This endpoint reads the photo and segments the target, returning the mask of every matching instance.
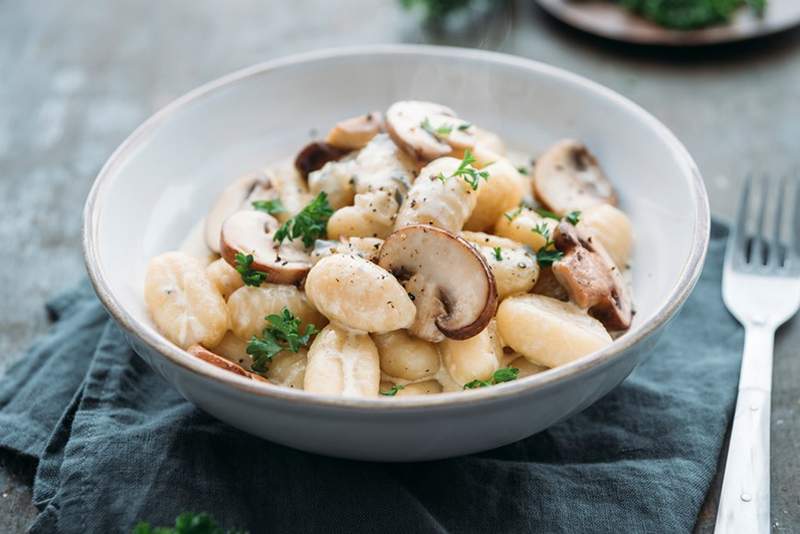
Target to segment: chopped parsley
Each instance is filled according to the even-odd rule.
[[[457,129],[460,131],[465,131],[469,129],[472,125],[471,123],[466,122],[459,125]]]
[[[247,531],[233,530],[226,530],[218,526],[216,522],[209,514],[204,512],[197,514],[190,512],[183,512],[176,518],[174,527],[152,527],[148,522],[139,522],[133,529],[132,534],[247,534]]]
[[[253,269],[252,266],[254,259],[253,255],[248,254],[236,253],[235,256],[235,269],[240,275],[245,285],[259,287],[267,278],[267,273]]]
[[[280,243],[287,239],[301,238],[305,247],[310,248],[316,240],[325,237],[327,221],[334,212],[328,201],[325,191],[319,193],[316,197],[295,216],[288,220],[275,232],[274,240]]]
[[[448,136],[452,132],[453,128],[452,126],[447,124],[434,128],[427,117],[420,123],[420,127],[427,132],[438,139],[439,138]]]
[[[565,216],[564,218],[573,225],[577,225],[580,221],[581,216],[581,212],[576,210],[577,211],[572,211]]]
[[[549,266],[563,257],[563,252],[557,250],[551,236],[550,229],[545,223],[539,223],[531,230],[535,233],[540,235],[545,239],[545,243],[536,253],[537,260],[540,266],[545,267]]]
[[[479,182],[481,178],[485,180],[489,180],[489,175],[488,171],[477,171],[472,165],[476,160],[469,149],[465,149],[464,156],[459,166],[450,177],[462,177],[470,186],[473,190],[477,190],[479,186]]]
[[[506,368],[501,368],[495,371],[489,380],[474,380],[464,385],[464,389],[473,389],[485,387],[498,384],[500,383],[512,381],[518,378],[519,372],[519,368],[508,367]]]
[[[381,395],[386,396],[395,396],[400,390],[404,389],[405,386],[404,386],[400,384],[396,384],[389,389],[385,391],[380,392]]]
[[[510,222],[514,220],[516,217],[520,215],[523,209],[524,208],[521,204],[519,207],[512,211],[504,213],[504,217]]]
[[[260,373],[264,373],[273,357],[284,350],[288,350],[297,353],[302,346],[308,345],[311,336],[318,332],[313,324],[306,325],[305,333],[300,334],[300,319],[294,316],[291,311],[284,307],[281,313],[268,315],[265,319],[268,324],[264,329],[261,337],[253,336],[247,346],[246,352],[252,356],[251,370]]]
[[[542,217],[556,220],[560,220],[560,217],[555,213],[546,209],[539,207],[532,208],[536,213]]]
[[[494,256],[497,261],[501,261],[503,260],[501,247],[495,247],[494,246],[493,251]]]
[[[282,203],[280,199],[273,199],[269,200],[258,200],[251,202],[254,209],[265,212],[272,215],[285,212],[286,210]]]
[[[529,170],[527,167],[523,166],[516,167],[518,172],[523,175],[527,175],[529,174]]]

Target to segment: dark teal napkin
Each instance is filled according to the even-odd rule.
[[[518,443],[473,456],[418,464],[382,464],[337,460],[296,451],[249,436],[211,418],[188,403],[129,349],[119,329],[110,320],[86,285],[56,299],[48,306],[56,321],[54,329],[0,380],[0,446],[39,459],[33,498],[41,511],[32,532],[104,533],[129,531],[138,520],[169,525],[181,511],[209,512],[225,527],[247,528],[252,532],[388,533],[431,532],[512,532],[619,533],[690,532],[714,473],[734,400],[742,333],[721,302],[720,291],[724,228],[714,226],[707,266],[695,291],[651,356],[623,384],[592,407],[562,423]]]

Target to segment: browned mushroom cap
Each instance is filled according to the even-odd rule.
[[[552,271],[557,280],[563,285],[573,302],[580,307],[588,309],[590,314],[599,320],[610,330],[624,330],[630,326],[632,318],[631,299],[623,277],[609,255],[598,241],[576,229],[572,224],[562,220],[557,227],[554,234],[555,246],[565,255],[552,264]]]
[[[536,198],[550,210],[560,215],[564,215],[573,210],[580,210],[600,204],[616,204],[616,196],[613,188],[600,167],[596,159],[582,143],[572,140],[564,140],[559,142],[545,152],[536,162],[533,178],[533,185]]]
[[[421,164],[446,155],[460,155],[465,148],[472,148],[475,143],[475,129],[468,123],[458,118],[451,109],[435,103],[418,101],[399,101],[390,106],[386,115],[386,130],[396,145]]]
[[[329,144],[325,142],[314,141],[305,146],[298,154],[294,163],[296,168],[303,177],[307,178],[308,174],[321,168],[330,161],[334,161],[339,159],[349,152],[349,150],[342,149]]]
[[[267,282],[281,284],[291,284],[300,281],[310,269],[310,259],[305,251],[291,243],[279,244],[273,240],[273,236],[279,225],[276,219],[266,213],[258,211],[240,211],[228,218],[222,226],[220,241],[220,246],[223,258],[232,266],[237,266],[236,253],[253,256],[252,269],[267,273]]]
[[[251,197],[261,199],[276,198],[278,194],[267,175],[262,172],[254,172],[241,177],[229,185],[217,199],[205,220],[205,240],[207,245],[213,252],[220,253],[220,233],[222,225],[227,218],[244,207],[244,205]]]
[[[482,255],[465,240],[442,229],[427,225],[412,225],[398,230],[391,234],[382,245],[379,255],[379,265],[393,274],[402,282],[414,301],[417,311],[416,319],[410,330],[416,336],[436,343],[447,337],[453,339],[465,339],[475,336],[483,330],[495,314],[497,306],[497,292],[494,278]]]
[[[191,346],[187,350],[188,353],[198,358],[224,370],[229,371],[241,376],[255,380],[270,383],[268,380],[257,374],[247,371],[237,364],[232,362],[200,345],[196,344]]]
[[[357,150],[363,148],[374,136],[383,131],[383,118],[380,112],[377,111],[344,120],[336,124],[328,133],[325,142],[329,145],[345,150]]]

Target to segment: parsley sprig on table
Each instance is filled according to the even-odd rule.
[[[132,534],[247,534],[247,531],[237,530],[226,530],[218,526],[215,520],[207,513],[201,513],[197,514],[190,512],[183,512],[176,518],[174,527],[152,527],[148,522],[140,522],[133,529]]]
[[[254,259],[253,255],[246,255],[242,253],[236,253],[235,258],[235,269],[240,275],[245,285],[259,287],[267,278],[267,273],[253,269],[252,266]]]
[[[280,199],[273,199],[269,200],[258,200],[251,202],[254,209],[265,212],[271,215],[273,215],[285,212],[286,210],[282,203]]]
[[[491,386],[491,385],[495,385],[500,383],[512,381],[518,378],[519,372],[519,368],[510,367],[505,368],[501,368],[495,371],[489,380],[474,380],[464,385],[464,389],[472,389]]]
[[[313,324],[307,324],[304,334],[300,332],[300,319],[294,316],[291,311],[284,307],[281,313],[268,315],[265,319],[268,323],[262,332],[262,337],[253,336],[247,346],[246,352],[252,356],[251,370],[260,373],[266,372],[270,362],[274,356],[283,351],[287,350],[297,353],[301,347],[308,345],[311,337],[318,332]]]
[[[479,186],[479,182],[481,178],[488,181],[489,177],[488,171],[479,171],[472,166],[472,165],[476,160],[469,149],[465,149],[464,156],[459,166],[451,175],[446,177],[443,173],[441,173],[435,177],[444,183],[448,178],[461,177],[469,184],[473,191],[477,190]]]
[[[381,391],[379,395],[388,396],[395,396],[400,390],[404,389],[405,386],[404,386],[400,384],[396,384],[389,389],[385,391]]]
[[[305,247],[310,248],[316,240],[325,237],[327,223],[333,212],[324,191],[319,193],[316,197],[295,216],[288,220],[275,232],[274,240],[280,243],[284,240],[301,238]]]
[[[759,16],[763,15],[768,0],[615,0],[618,4],[661,26],[682,30],[694,29],[728,22],[734,13],[743,6],[747,5]]]

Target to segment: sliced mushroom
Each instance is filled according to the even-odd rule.
[[[275,218],[263,212],[255,211],[240,211],[228,218],[222,226],[220,244],[223,258],[232,266],[236,266],[236,254],[253,255],[252,269],[267,273],[267,282],[282,284],[291,284],[300,281],[310,269],[310,260],[308,254],[295,243],[284,243],[279,245],[273,238],[275,232],[278,228],[278,223]]]
[[[601,204],[616,205],[616,196],[612,186],[601,169],[596,159],[582,143],[572,140],[562,140],[549,149],[537,160],[533,177],[533,187],[536,198],[550,210],[562,216],[573,210],[580,210]]]
[[[399,101],[390,106],[386,115],[386,130],[397,145],[419,163],[425,163],[434,159],[452,154],[459,155],[464,149],[475,147],[475,128],[468,123],[458,118],[450,108],[436,103],[417,101]]]
[[[465,240],[447,231],[427,225],[413,225],[399,229],[389,236],[381,247],[378,263],[401,281],[412,298],[417,309],[416,319],[410,330],[415,336],[434,342],[442,341],[445,337],[453,339],[466,339],[476,335],[484,329],[494,315],[497,307],[497,291],[494,277],[482,256]]]
[[[566,221],[561,221],[557,227],[554,236],[555,246],[565,255],[552,264],[552,273],[569,294],[570,299],[578,306],[586,309],[607,328],[611,330],[624,330],[630,326],[633,315],[629,291],[619,270],[601,244],[589,235],[582,232]]]
[[[325,142],[329,145],[345,150],[357,150],[363,148],[374,136],[383,131],[383,118],[381,113],[376,111],[344,120],[336,124],[328,133]]]
[[[295,166],[305,180],[308,174],[321,168],[328,162],[338,160],[350,151],[348,150],[339,148],[325,142],[314,141],[305,146],[298,154],[295,159]]]
[[[257,200],[277,197],[277,193],[267,175],[262,172],[255,172],[242,176],[227,187],[218,198],[206,218],[205,225],[205,240],[209,248],[216,253],[220,253],[220,231],[225,220],[243,207],[244,203],[249,199]]]
[[[257,374],[247,371],[242,367],[209,350],[202,346],[197,344],[190,346],[187,350],[188,353],[221,369],[232,372],[238,375],[255,380],[270,383],[268,380]]]

